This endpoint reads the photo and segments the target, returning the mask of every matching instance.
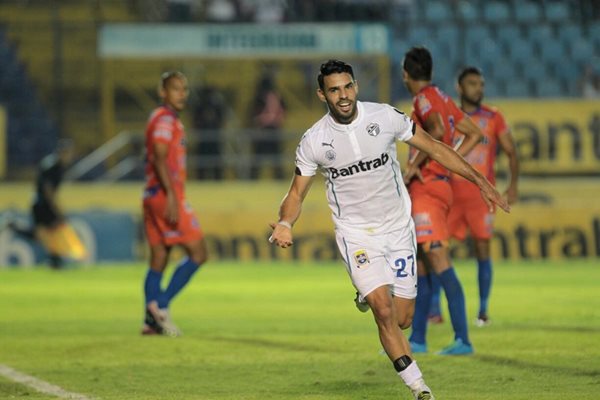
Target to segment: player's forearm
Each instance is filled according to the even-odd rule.
[[[478,144],[480,140],[480,136],[476,135],[474,136],[465,136],[465,139],[464,139],[456,150],[457,153],[464,157]]]
[[[291,192],[289,192],[282,201],[279,212],[279,221],[284,221],[292,225],[296,222],[300,215],[302,206],[302,201],[301,197]]]
[[[441,164],[449,170],[465,178],[479,186],[485,185],[487,181],[484,176],[475,169],[459,154],[442,142],[436,142],[432,152],[430,153],[430,157]]]
[[[156,174],[158,180],[164,191],[168,194],[173,192],[173,186],[168,171],[165,161],[158,160],[154,162],[154,167]]]
[[[519,162],[518,158],[515,153],[514,155],[509,156],[509,166],[510,176],[509,187],[514,188],[512,189],[517,189],[519,173]]]
[[[427,153],[421,151],[417,151],[416,155],[413,159],[409,161],[410,163],[415,165],[420,166],[428,157]]]
[[[456,150],[463,157],[467,155],[480,141],[483,136],[483,134],[479,128],[467,117],[466,117],[457,124],[456,128],[464,135],[464,139]]]

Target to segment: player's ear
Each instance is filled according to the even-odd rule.
[[[322,89],[318,88],[316,92],[317,92],[317,95],[321,102],[326,102],[326,98],[324,93]]]
[[[356,80],[354,81],[355,91],[356,95],[358,95],[359,91],[359,87],[358,80]]]

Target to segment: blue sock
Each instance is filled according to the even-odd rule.
[[[455,339],[461,339],[466,344],[470,344],[468,336],[468,332],[466,314],[465,299],[461,284],[457,276],[453,267],[451,267],[439,275],[440,281],[446,295],[449,312],[455,335]]]
[[[431,298],[431,303],[428,314],[430,316],[441,315],[440,299],[441,291],[441,284],[439,279],[436,274],[430,274],[431,280],[431,289],[432,293]]]
[[[173,274],[164,295],[159,299],[159,308],[167,308],[170,302],[182,289],[189,281],[194,273],[199,269],[199,265],[195,263],[189,258],[186,258],[182,260]]]
[[[413,319],[411,335],[409,341],[421,344],[426,344],[427,317],[431,302],[431,283],[428,275],[423,276],[418,276],[417,285],[417,295],[415,303],[415,313]]]
[[[152,301],[158,301],[159,297],[161,297],[161,282],[163,274],[161,272],[157,272],[149,268],[145,280],[144,287],[144,291],[145,295],[146,305]]]
[[[490,295],[492,279],[492,265],[490,259],[483,260],[478,260],[478,275],[479,291],[480,303],[479,314],[487,314],[489,297]]]

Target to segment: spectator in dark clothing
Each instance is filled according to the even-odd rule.
[[[253,148],[255,159],[251,171],[251,178],[254,179],[258,178],[261,165],[266,162],[273,161],[273,177],[281,180],[284,176],[282,166],[282,160],[283,142],[281,129],[285,119],[286,107],[282,98],[276,89],[273,78],[270,74],[265,74],[259,82],[252,108],[252,120],[255,131],[253,133]]]

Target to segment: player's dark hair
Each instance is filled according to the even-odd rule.
[[[457,80],[458,84],[461,84],[464,78],[469,75],[474,75],[483,76],[482,70],[480,68],[473,66],[467,66],[462,69],[458,75]]]
[[[163,73],[162,72],[161,77],[160,84],[163,89],[166,88],[170,80],[174,78],[185,79],[186,79],[185,75],[182,72],[178,71],[167,71]]]
[[[338,60],[331,59],[324,63],[320,65],[320,72],[317,78],[318,84],[320,89],[323,90],[324,88],[324,77],[336,73],[349,73],[354,81],[354,75],[353,70],[351,65],[345,62]]]
[[[432,73],[433,63],[431,54],[427,48],[420,46],[416,47],[413,47],[405,54],[403,62],[403,67],[411,78],[415,80],[421,80],[428,81],[432,79]]]

